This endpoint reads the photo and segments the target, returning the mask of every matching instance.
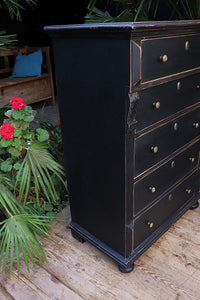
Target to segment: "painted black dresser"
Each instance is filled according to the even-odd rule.
[[[65,153],[66,169],[70,193],[70,203],[72,219],[70,226],[73,236],[81,241],[87,240],[117,261],[121,272],[128,272],[132,270],[136,259],[150,246],[187,210],[198,206],[200,180],[199,171],[200,127],[200,21],[179,22],[154,22],[48,26],[44,28],[52,38],[57,92]]]

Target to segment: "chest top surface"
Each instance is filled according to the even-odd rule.
[[[171,35],[184,34],[195,33],[199,33],[200,29],[200,20],[185,20],[183,21],[157,21],[135,22],[129,22],[107,23],[83,24],[55,25],[45,26],[44,29],[53,37],[65,36],[74,37],[100,37],[102,36],[112,38],[121,38],[128,39],[147,36],[147,37],[162,36],[167,34]]]

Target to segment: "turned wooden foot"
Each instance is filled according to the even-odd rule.
[[[73,237],[77,240],[82,243],[86,242],[86,240],[75,231],[72,229],[71,228],[71,233]]]
[[[118,266],[120,272],[125,273],[131,273],[129,272],[133,271],[134,267],[134,263],[132,263],[132,264],[126,267],[119,265]]]
[[[195,209],[199,207],[199,202],[197,200],[197,202],[193,204],[190,208],[191,209]]]

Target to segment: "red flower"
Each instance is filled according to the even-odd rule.
[[[50,132],[49,134],[49,139],[52,140],[53,138]]]
[[[11,139],[14,137],[14,131],[15,127],[12,126],[11,123],[7,123],[9,124],[3,124],[0,128],[0,134],[4,140]]]
[[[21,110],[22,108],[26,106],[26,105],[23,100],[22,98],[16,97],[12,97],[10,103],[11,104],[13,109],[17,109]]]
[[[60,119],[57,119],[58,122],[57,123],[58,127],[60,124]]]

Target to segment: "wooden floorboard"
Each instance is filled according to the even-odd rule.
[[[70,231],[67,227],[70,220],[70,213],[68,207],[54,223],[57,227],[52,230],[51,234],[55,242],[46,238],[41,239],[48,261],[41,266],[38,261],[36,270],[32,267],[30,273],[27,272],[25,264],[22,261],[21,275],[18,281],[16,266],[14,268],[11,280],[8,279],[9,275],[9,267],[7,266],[5,274],[0,282],[0,300],[9,300],[13,299],[20,300],[37,300],[41,299],[50,300],[107,300],[111,299],[120,300],[132,300],[136,299],[147,300],[171,300],[200,299],[200,208],[186,212],[158,241],[135,262],[135,268],[133,272],[128,274],[119,273],[116,263],[107,256],[88,243],[81,244],[72,237]]]

